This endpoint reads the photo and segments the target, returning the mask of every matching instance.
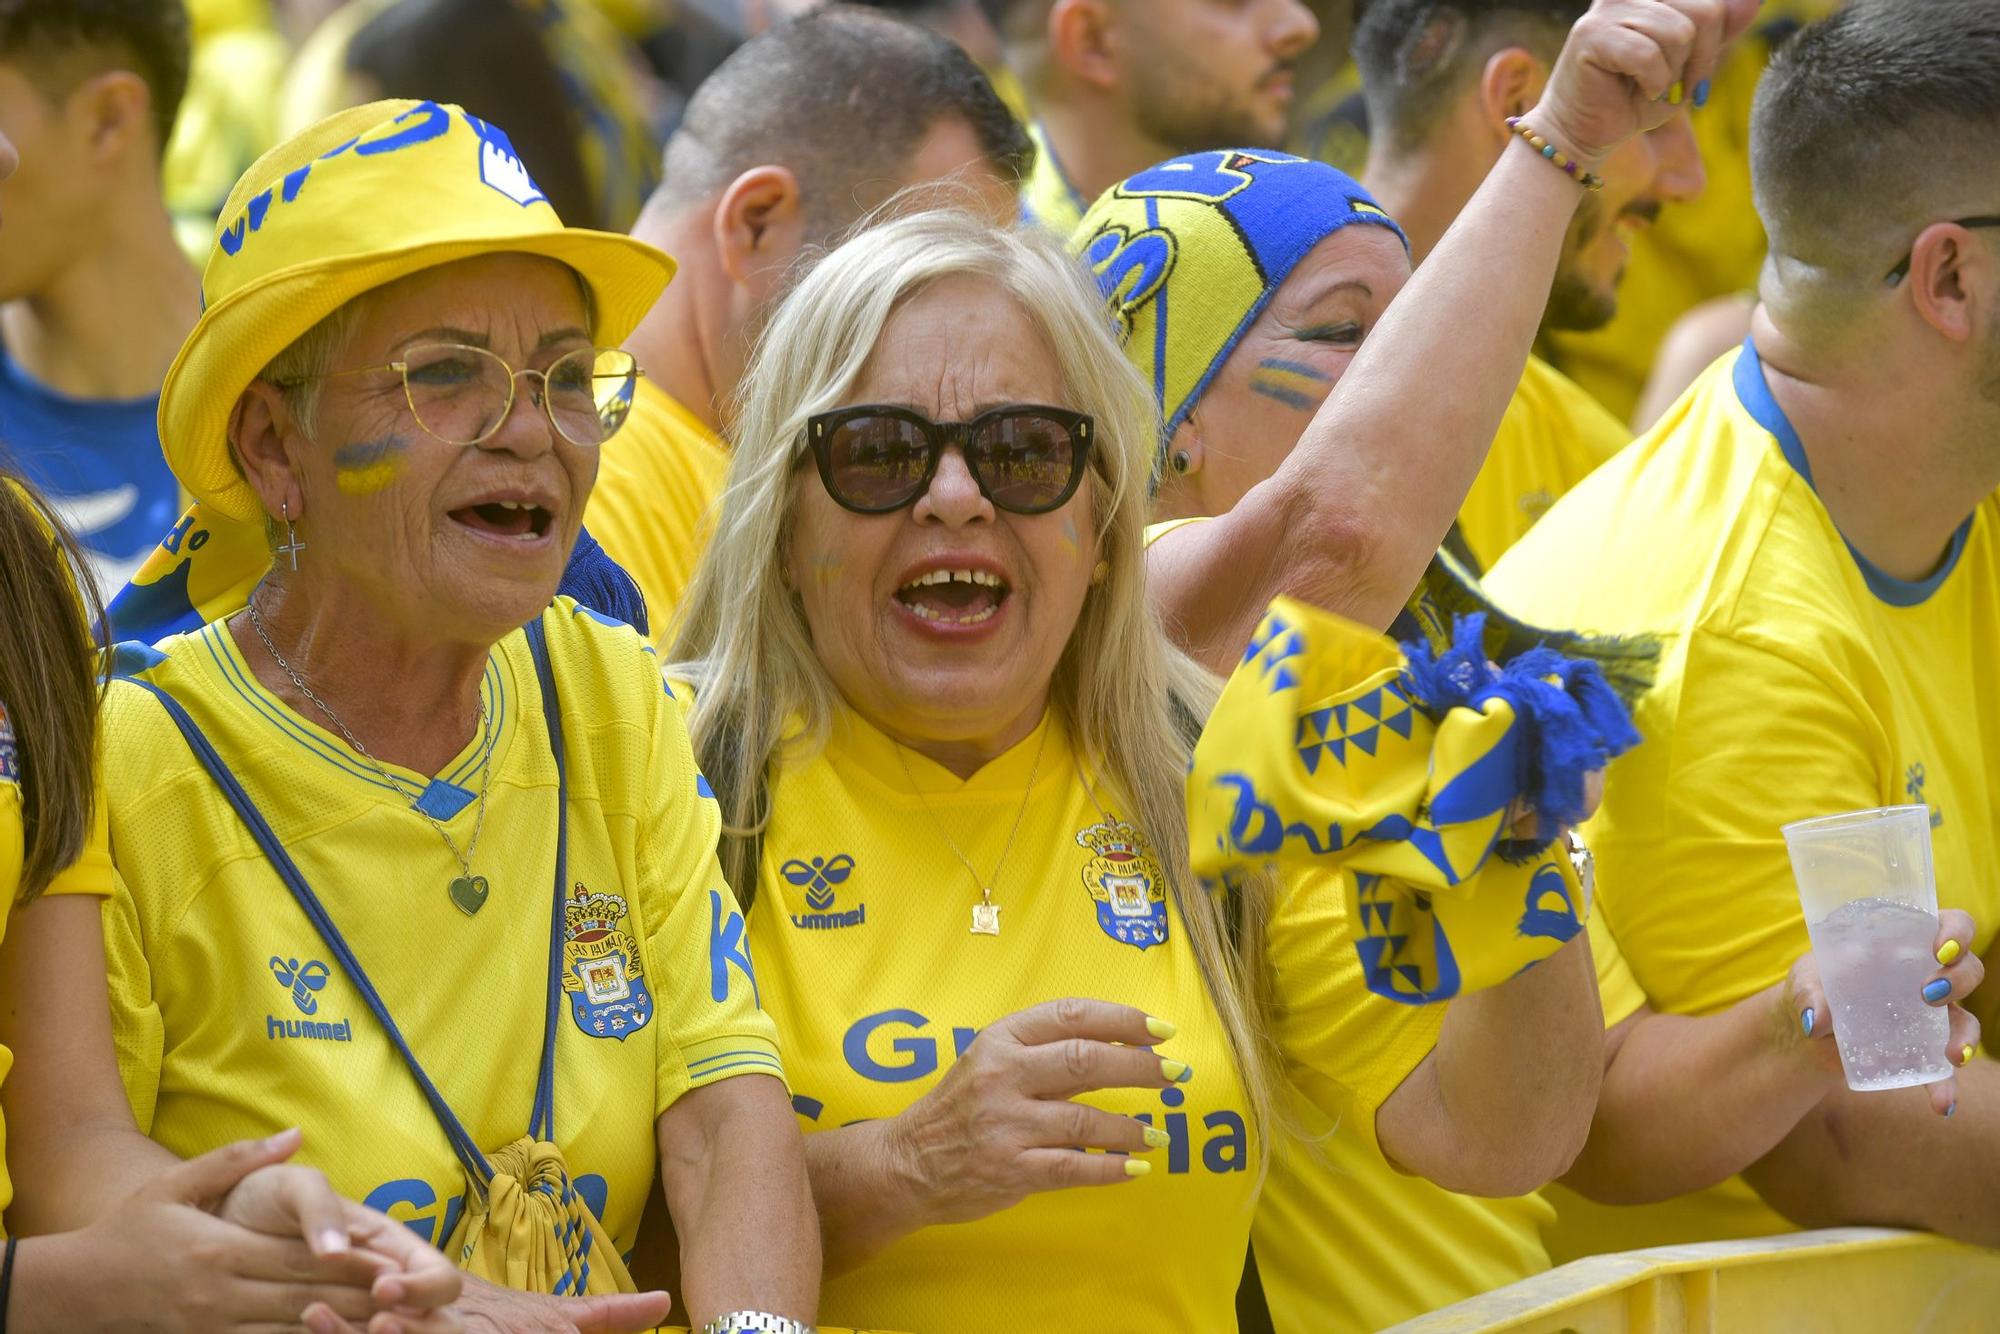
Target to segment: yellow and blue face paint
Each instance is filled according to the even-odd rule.
[[[408,440],[399,434],[341,447],[333,455],[337,486],[343,494],[354,496],[372,495],[394,483],[407,467]]]
[[[1334,381],[1331,375],[1304,363],[1282,358],[1261,359],[1249,379],[1252,391],[1297,410],[1315,411]]]
[[[1224,149],[1174,158],[1116,184],[1096,201],[1071,237],[1071,249],[1088,264],[1116,321],[1127,355],[1147,375],[1161,406],[1163,443],[1182,425],[1244,334],[1291,272],[1322,239],[1343,227],[1356,224],[1386,227],[1406,241],[1400,229],[1353,178],[1323,163],[1270,150]],[[1316,404],[1330,378],[1303,363],[1273,359],[1260,364],[1251,387],[1294,408]]]

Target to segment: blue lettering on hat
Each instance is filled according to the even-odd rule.
[[[317,161],[327,161],[351,150],[362,157],[388,154],[438,138],[449,131],[450,116],[437,102],[425,101],[399,115],[389,125],[393,127],[415,122],[375,140],[358,137],[344,142],[320,155]],[[273,203],[274,190],[267,188],[248,200],[243,214],[219,233],[216,242],[227,257],[240,253],[247,235],[261,231]],[[277,198],[287,205],[297,200],[315,164],[309,162],[283,176]]]
[[[546,202],[546,197],[529,175],[525,164],[515,151],[506,133],[497,126],[466,113],[461,114],[480,139],[479,166],[481,181],[523,207],[539,202]]]
[[[449,130],[449,114],[435,101],[425,101],[397,116],[390,124],[399,125],[421,116],[422,121],[398,132],[372,141],[363,138],[355,143],[354,151],[363,157],[391,153],[440,137]]]

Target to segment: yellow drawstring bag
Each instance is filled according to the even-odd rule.
[[[1392,641],[1323,610],[1283,598],[1274,601],[1220,699],[1197,747],[1188,782],[1192,868],[1211,883],[1263,868],[1284,875],[1334,866],[1344,873],[1349,916],[1369,990],[1402,1003],[1427,1003],[1498,984],[1556,951],[1581,930],[1587,908],[1575,868],[1554,839],[1586,814],[1585,777],[1639,741],[1628,714],[1595,665],[1536,647],[1501,667],[1486,661],[1479,615],[1459,618],[1451,648],[1436,654],[1417,644],[1406,657]],[[1517,839],[1513,829],[1524,810],[1534,815],[1534,836]]]

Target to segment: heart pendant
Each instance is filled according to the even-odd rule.
[[[449,895],[454,905],[468,916],[474,915],[484,906],[489,894],[488,880],[483,876],[463,876],[452,879],[449,886]]]

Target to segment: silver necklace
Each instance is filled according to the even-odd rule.
[[[1000,933],[999,922],[1000,906],[993,901],[993,887],[1010,854],[1030,800],[1047,740],[1048,725],[1045,720],[1028,782],[1012,828],[990,878],[982,879],[973,864],[951,837],[920,787],[916,784],[900,742],[894,744],[907,781],[929,816],[937,833],[971,877],[981,894],[980,902],[972,905],[970,933],[996,936]]]
[[[490,783],[493,739],[483,693],[479,697],[479,717],[484,761],[474,831],[466,848],[462,851],[441,822],[420,806],[421,793],[409,788],[372,755],[339,718],[333,709],[317,695],[277,649],[264,624],[254,598],[245,604],[249,619],[261,643],[298,691],[324,714],[347,742],[436,832],[459,865],[462,875],[451,880],[447,892],[452,903],[468,916],[476,914],[488,899],[489,889],[486,877],[474,875],[471,863],[482,832]]]

